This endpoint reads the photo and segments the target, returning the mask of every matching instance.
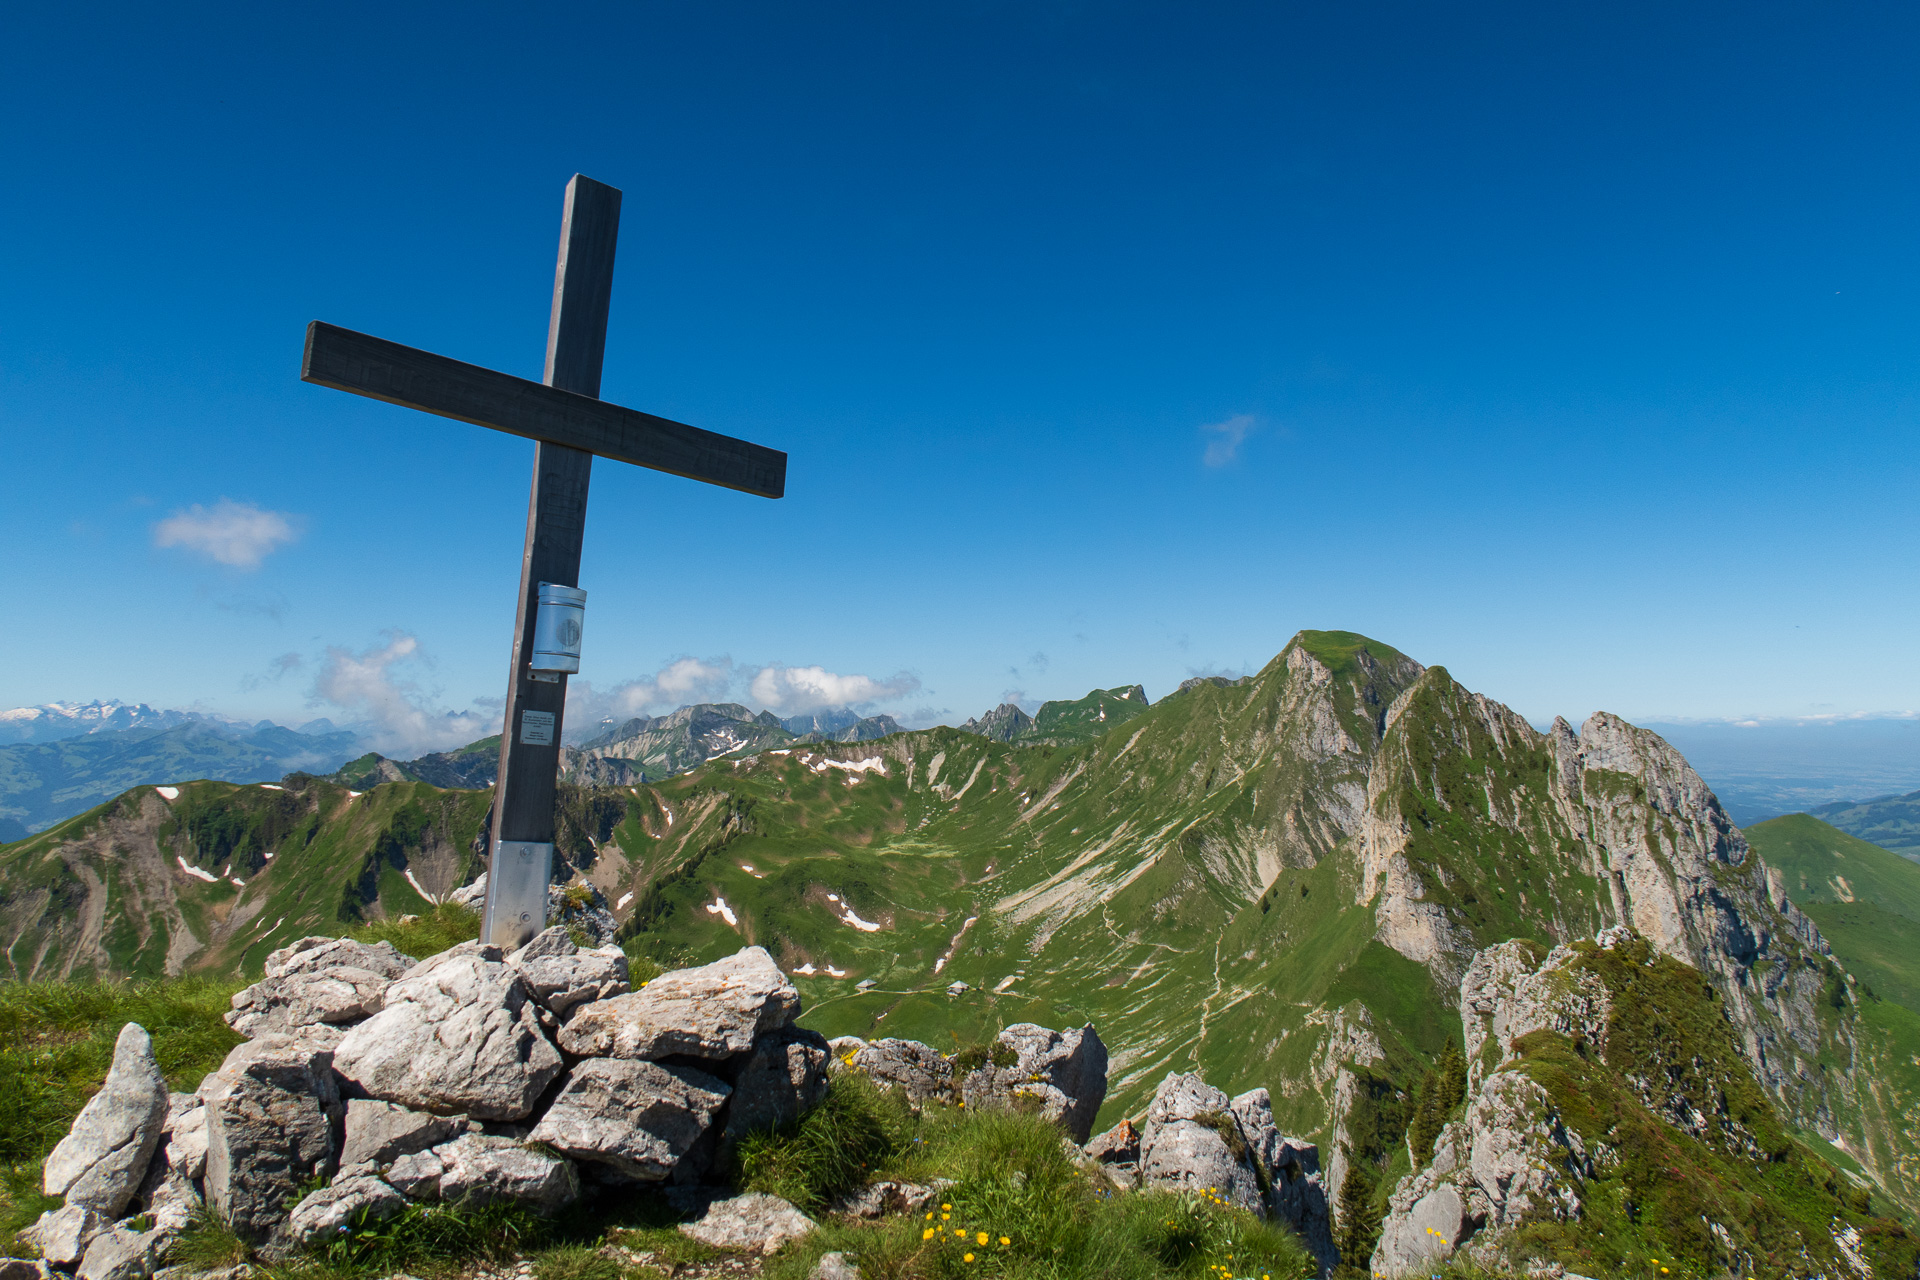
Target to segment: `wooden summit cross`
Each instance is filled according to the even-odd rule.
[[[598,400],[622,194],[616,189],[577,174],[567,185],[543,382],[537,383],[316,321],[308,326],[301,380],[533,439],[536,447],[490,843],[491,856],[481,938],[511,948],[545,926],[566,677],[560,670],[533,670],[535,630],[541,586],[577,587],[591,464],[597,455],[769,498],[784,496],[786,453]],[[571,647],[577,654],[579,627],[569,623]]]

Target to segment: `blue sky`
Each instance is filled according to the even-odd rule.
[[[582,714],[652,710],[716,692],[796,711],[808,699],[856,697],[918,723],[1139,680],[1156,699],[1189,673],[1257,669],[1301,626],[1366,631],[1539,719],[1603,708],[1641,719],[1872,714],[1920,708],[1915,594],[1920,238],[1914,9],[1896,6],[773,4],[688,6],[333,6],[325,22],[284,6],[46,7],[9,16],[0,49],[0,431],[6,463],[0,588],[11,602],[0,705],[107,696],[286,719],[371,719],[416,745],[481,724],[503,688],[531,445],[298,382],[302,327],[315,317],[536,378],[540,373],[563,183],[581,170],[626,192],[604,396],[790,451],[789,497],[774,503],[605,462],[596,467],[582,583],[590,593]]]

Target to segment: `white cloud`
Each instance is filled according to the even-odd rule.
[[[498,717],[467,711],[453,712],[431,707],[431,697],[402,673],[412,665],[426,662],[415,636],[398,631],[388,633],[387,644],[356,653],[342,647],[330,646],[310,694],[310,704],[339,707],[365,722],[364,731],[374,749],[389,757],[405,759],[432,752],[448,750],[501,731]]]
[[[179,547],[206,557],[218,563],[242,569],[255,569],[279,546],[298,538],[300,518],[223,498],[210,509],[196,503],[156,523],[153,530],[154,545],[164,548]]]
[[[818,709],[893,701],[917,691],[921,685],[918,679],[904,672],[883,680],[860,674],[844,675],[830,672],[819,666],[795,667],[769,665],[759,670],[751,680],[749,691],[753,700],[777,712],[791,714]]]
[[[1203,425],[1199,430],[1213,438],[1209,440],[1203,454],[1203,463],[1209,467],[1223,467],[1236,461],[1243,441],[1257,429],[1257,422],[1253,415],[1239,414],[1218,423]]]
[[[606,720],[618,722],[639,716],[662,714],[692,703],[727,701],[737,670],[732,659],[724,656],[702,660],[682,656],[652,675],[627,681],[603,691],[595,688],[591,682],[575,678],[569,680],[566,720],[569,739],[594,736]]]

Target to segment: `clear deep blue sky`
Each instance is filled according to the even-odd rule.
[[[1638,718],[1792,716],[1920,708],[1915,595],[1920,223],[1914,58],[1920,10],[1890,5],[760,5],[33,7],[8,15],[0,51],[0,420],[5,462],[0,589],[8,601],[0,706],[103,696],[298,720],[369,717],[424,742],[445,710],[485,712],[502,690],[532,445],[298,382],[302,327],[314,317],[538,378],[564,182],[580,170],[626,192],[603,395],[791,452],[788,498],[774,503],[604,462],[596,466],[583,577],[593,711],[661,709],[682,689],[763,699],[790,712],[818,687],[921,722],[1139,680],[1156,699],[1189,673],[1257,669],[1300,627],[1363,630],[1538,718],[1605,708]],[[688,656],[732,679],[634,686]]]

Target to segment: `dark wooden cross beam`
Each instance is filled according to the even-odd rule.
[[[531,669],[539,584],[577,587],[592,458],[597,455],[769,498],[784,496],[786,453],[599,401],[621,197],[620,191],[577,174],[567,186],[543,383],[537,383],[316,321],[308,325],[302,380],[533,439],[536,449],[490,845],[489,875],[482,938],[511,947],[544,927],[554,828],[554,806],[566,688],[566,675]]]

